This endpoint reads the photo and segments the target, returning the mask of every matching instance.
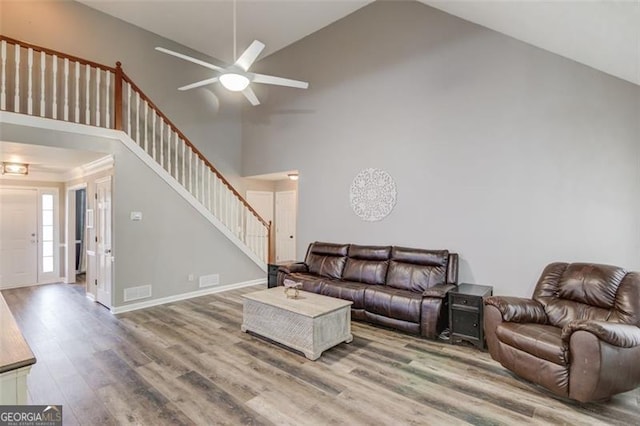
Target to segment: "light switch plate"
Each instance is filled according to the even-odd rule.
[[[138,212],[132,211],[130,214],[130,219],[133,221],[142,221],[142,212]]]

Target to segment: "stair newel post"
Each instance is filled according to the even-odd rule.
[[[268,263],[274,263],[275,254],[274,252],[273,229],[273,225],[272,221],[268,221]]]
[[[123,72],[121,66],[121,62],[117,61],[116,64],[115,74],[114,91],[114,130],[123,130]]]

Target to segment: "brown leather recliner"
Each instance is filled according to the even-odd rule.
[[[532,299],[493,296],[485,299],[484,325],[488,348],[492,357],[514,373],[546,388],[555,394],[583,402],[606,399],[615,394],[631,390],[640,385],[640,273],[627,271],[616,266],[576,263],[553,263],[546,267],[537,284]]]

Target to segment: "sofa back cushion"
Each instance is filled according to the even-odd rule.
[[[418,292],[422,292],[427,289],[436,285],[446,283],[447,270],[449,254],[448,250],[425,250],[401,247],[394,246],[391,251],[391,256],[386,281],[386,285],[396,288]]]
[[[539,302],[544,306],[549,322],[558,327],[564,327],[569,321],[583,319],[636,324],[640,324],[640,279],[633,273],[627,273],[623,268],[607,265],[580,263],[553,263],[546,267],[541,276],[534,292],[533,299]]]
[[[391,250],[391,246],[364,246],[351,244],[349,248],[348,255],[343,273],[343,279],[353,281],[377,285],[382,285],[385,283]]]
[[[305,261],[308,267],[309,271],[313,274],[326,277],[340,279],[342,275],[346,261],[349,245],[347,244],[338,244],[318,242],[314,242],[309,247]]]

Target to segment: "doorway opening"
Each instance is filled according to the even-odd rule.
[[[283,172],[248,177],[246,181],[246,192],[245,197],[248,203],[267,221],[271,221],[274,238],[270,250],[275,263],[285,263],[296,260],[297,240],[297,227],[298,173],[297,169]],[[290,177],[295,176],[295,180]]]

